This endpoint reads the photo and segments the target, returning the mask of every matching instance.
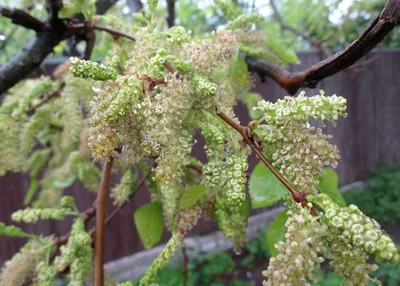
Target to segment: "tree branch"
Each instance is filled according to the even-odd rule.
[[[26,77],[34,70],[38,68],[46,57],[53,52],[54,47],[64,40],[71,37],[76,34],[85,34],[86,24],[77,24],[82,28],[73,30],[66,26],[64,21],[60,20],[57,15],[62,6],[61,0],[47,0],[46,5],[49,15],[48,20],[44,23],[25,12],[20,10],[10,10],[0,6],[0,12],[10,18],[17,23],[27,28],[33,29],[38,32],[38,36],[28,44],[27,48],[4,65],[0,67],[0,95],[4,94],[7,90]],[[96,3],[97,13],[102,14],[119,0],[103,0]],[[128,34],[111,29],[107,29],[108,32],[117,34],[131,39],[135,37]],[[88,43],[88,48],[84,56],[89,56],[94,41]],[[102,26],[97,30],[102,30]]]
[[[45,27],[45,23],[26,12],[22,10],[16,9],[10,9],[0,6],[0,14],[3,16],[11,19],[12,23],[26,28],[34,30],[37,33],[41,32],[44,28]]]
[[[110,158],[105,164],[104,169],[97,200],[96,217],[95,242],[95,254],[94,277],[94,286],[104,286],[104,245],[105,207],[108,190],[109,189],[110,175],[113,162],[113,158]]]
[[[311,37],[302,31],[297,29],[292,26],[291,26],[284,22],[275,4],[274,0],[270,0],[270,4],[273,11],[276,19],[279,23],[282,29],[285,30],[292,32],[292,33],[301,37],[305,40],[310,42],[313,45],[323,54],[327,57],[333,56],[332,55],[332,54],[329,50],[322,47],[321,43],[315,39]]]
[[[285,89],[291,94],[295,94],[299,88],[303,87],[314,88],[319,81],[336,73],[350,66],[365,55],[384,39],[386,35],[390,33],[400,22],[400,1],[396,0],[389,0],[381,13],[371,24],[358,39],[351,44],[344,50],[314,65],[305,71],[292,73],[282,68],[267,61],[252,57],[245,57],[250,70],[258,73],[262,76],[269,76]]]
[[[4,65],[0,67],[0,94],[5,92],[21,80],[25,78],[34,70],[40,66],[43,61],[49,54],[53,52],[53,48],[59,44],[66,36],[66,29],[61,26],[53,27],[49,25],[46,25],[43,31],[39,33],[35,39],[30,42],[27,48]]]
[[[168,9],[167,23],[169,28],[173,27],[175,24],[175,0],[167,0],[167,11]]]

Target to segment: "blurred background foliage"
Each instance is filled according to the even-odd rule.
[[[295,28],[319,42],[321,46],[334,52],[343,48],[357,38],[374,18],[379,15],[385,4],[386,0],[275,0],[274,2],[284,23]],[[175,24],[184,26],[196,35],[222,28],[226,22],[221,12],[217,10],[212,0],[176,0],[176,15]],[[270,1],[252,0],[232,0],[236,7],[246,12],[257,11],[264,15],[266,20],[259,25],[267,31],[270,39],[279,39],[279,44],[285,48],[300,51],[315,49],[313,45],[308,41],[286,29],[282,29],[274,14]],[[0,65],[5,63],[23,49],[34,36],[34,32],[12,24],[8,19],[0,16]],[[146,7],[146,1],[136,0],[121,0],[108,11],[107,15],[115,16],[123,22],[129,25],[134,19],[132,14],[138,12],[142,6]],[[13,7],[28,10],[36,17],[44,19],[46,15],[44,1],[38,0],[31,1],[25,0],[2,0],[4,7]],[[111,46],[108,35],[104,33],[97,33],[96,46],[91,60],[100,61]],[[400,30],[396,28],[378,47],[383,48],[394,48],[400,46]],[[53,57],[68,56],[75,55],[74,50],[69,47],[72,43],[63,43],[55,51]],[[166,1],[161,1],[160,9],[166,16]],[[83,49],[85,44],[81,43],[76,49]]]

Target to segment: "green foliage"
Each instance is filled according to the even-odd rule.
[[[147,249],[153,246],[161,239],[163,230],[163,218],[161,208],[158,202],[152,202],[154,203],[147,204],[139,208],[135,211],[134,218],[135,224],[137,229],[139,233],[140,238],[143,244]]]
[[[278,214],[268,228],[266,239],[266,244],[267,244],[270,251],[271,256],[275,256],[278,254],[278,250],[276,249],[275,244],[280,241],[285,241],[285,234],[287,230],[287,228],[285,224],[288,219],[288,215],[286,210],[285,210]]]
[[[382,282],[382,285],[389,286],[395,286],[400,284],[400,274],[399,276],[400,270],[400,263],[394,263],[396,264],[390,263],[383,263],[378,265],[379,269],[371,274],[372,277],[378,279]]]
[[[342,278],[334,272],[323,273],[322,271],[318,271],[317,274],[321,279],[319,282],[311,284],[314,286],[338,286],[342,284]]]
[[[257,259],[263,260],[271,256],[271,250],[268,243],[267,242],[268,237],[268,233],[266,229],[265,230],[264,228],[260,230],[260,234],[257,238],[250,241],[246,244],[246,253],[245,258],[241,259],[240,264],[246,267],[253,267]]]
[[[73,0],[69,2],[63,1],[64,3],[63,8],[59,11],[58,16],[62,19],[64,19],[72,16],[76,14],[82,12],[86,19],[91,19],[96,13],[95,0]]]
[[[3,223],[0,222],[0,236],[19,237],[33,237],[32,235],[25,232],[20,228],[13,226],[8,226]]]
[[[341,193],[338,192],[339,183],[337,173],[331,169],[325,169],[325,174],[317,180],[319,180],[318,190],[319,188],[320,192],[325,194],[329,196],[335,203],[341,207],[345,207],[346,206],[346,202],[343,197]]]
[[[253,108],[257,103],[258,102],[262,99],[260,94],[251,92],[247,93],[247,94],[244,99],[243,99],[249,112],[250,118],[253,120],[259,119],[262,115],[262,114],[260,111]]]
[[[286,188],[282,184],[274,175],[264,164],[260,162],[254,169],[250,177],[249,184],[249,191],[251,199],[252,204],[252,208],[259,208],[272,205],[282,199],[288,192]]]
[[[180,198],[179,203],[179,208],[182,210],[188,208],[192,206],[200,199],[201,199],[204,194],[206,190],[206,187],[202,185],[193,185],[186,189]]]
[[[366,188],[357,188],[346,192],[343,195],[347,203],[352,204],[356,204],[365,214],[374,218],[379,221],[394,222],[400,220],[400,200],[399,196],[400,192],[400,166],[396,165],[391,166],[381,165],[366,179]]]

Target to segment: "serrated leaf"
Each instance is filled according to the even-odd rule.
[[[33,197],[36,192],[36,191],[40,184],[39,180],[36,179],[36,178],[32,178],[34,179],[31,179],[30,185],[28,190],[25,196],[24,201],[24,205],[28,205],[31,201]]]
[[[158,202],[154,202],[145,205],[136,210],[134,217],[134,221],[139,234],[139,236],[145,248],[150,248],[160,241],[162,236],[163,228],[163,217],[161,208]]]
[[[267,241],[266,242],[270,251],[270,253],[272,257],[277,255],[279,251],[275,248],[275,244],[280,241],[285,241],[285,235],[287,231],[285,224],[288,218],[287,211],[288,210],[284,210],[279,214],[278,214],[270,225],[267,231],[266,239]]]
[[[249,184],[249,190],[252,206],[252,208],[259,208],[272,205],[277,202],[285,196],[288,192],[286,188],[283,185],[275,176],[264,164],[260,162],[255,168],[252,173],[250,177]]]
[[[338,176],[336,172],[331,169],[326,168],[325,171],[325,175],[319,178],[320,183],[318,187],[321,193],[327,194],[333,201],[341,207],[346,207],[347,205],[343,197],[338,191]]]
[[[248,92],[245,96],[243,100],[245,103],[249,113],[250,117],[252,120],[256,120],[260,118],[262,116],[262,112],[259,110],[253,110],[253,107],[256,107],[258,102],[262,100],[262,98],[260,94],[251,92]]]
[[[181,197],[179,201],[179,209],[182,210],[190,207],[193,205],[204,195],[206,188],[204,185],[193,185],[195,186],[191,186],[185,190]]]

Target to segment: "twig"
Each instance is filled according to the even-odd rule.
[[[322,47],[321,43],[307,34],[284,22],[275,4],[274,0],[270,0],[270,4],[273,11],[276,19],[279,23],[281,27],[283,30],[287,30],[298,36],[302,37],[304,40],[308,41],[312,44],[323,54],[327,57],[333,56],[332,55],[332,54],[329,50]]]
[[[110,175],[113,162],[113,158],[110,158],[105,164],[104,169],[97,200],[96,219],[95,247],[95,254],[94,277],[94,286],[104,286],[104,232],[105,221],[104,223],[105,215],[105,206],[108,190],[109,189]]]
[[[33,106],[27,111],[28,116],[34,113],[39,108],[50,101],[54,98],[61,95],[59,94],[65,85],[64,81],[57,90],[52,93],[40,102],[34,106]]]
[[[116,37],[123,37],[129,39],[133,41],[137,41],[136,40],[134,36],[124,32],[108,27],[99,25],[93,25],[93,28],[96,30],[104,31]]]
[[[245,141],[247,143],[260,159],[271,171],[281,182],[289,191],[292,195],[295,201],[300,202],[303,204],[305,200],[305,194],[299,191],[273,166],[263,154],[259,147],[255,144],[254,139],[251,135],[249,127],[245,127],[235,122],[224,113],[222,112],[217,112],[217,115],[228,124],[237,131],[241,134]]]
[[[136,193],[144,184],[147,178],[150,176],[151,172],[150,170],[146,175],[144,175],[135,187],[131,194],[129,195],[129,199],[128,201],[134,197]],[[126,206],[128,202],[125,202],[125,203],[116,208],[106,219],[104,224],[107,225],[111,222],[116,215]]]
[[[253,57],[247,57],[246,60],[250,70],[258,73],[262,76],[269,76],[285,89],[291,94],[295,94],[299,88],[303,87],[314,88],[319,81],[336,73],[352,65],[370,51],[388,35],[400,22],[400,1],[396,0],[389,0],[381,13],[371,24],[358,39],[351,44],[344,50],[314,65],[305,71],[292,73],[285,69],[264,60]]]
[[[192,169],[197,172],[200,176],[203,176],[204,175],[203,171],[201,167],[193,164],[189,164],[187,165],[186,166],[186,167]]]

